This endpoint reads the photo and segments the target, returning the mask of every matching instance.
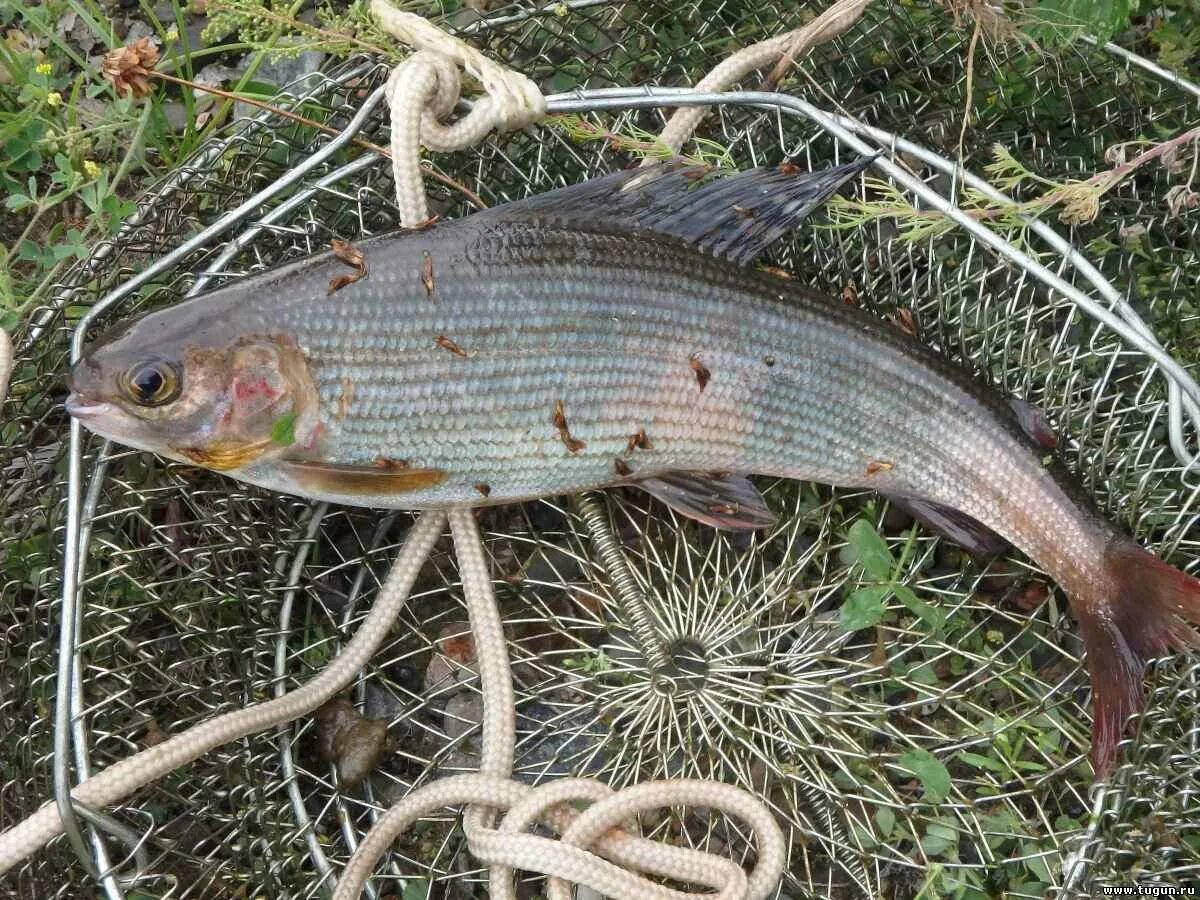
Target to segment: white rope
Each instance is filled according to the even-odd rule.
[[[444,32],[418,15],[399,10],[386,0],[373,0],[371,9],[382,29],[418,51],[396,67],[388,81],[386,95],[391,111],[391,142],[392,164],[402,225],[413,228],[422,226],[429,218],[419,164],[421,145],[437,151],[451,151],[475,146],[493,130],[506,131],[518,129],[545,117],[545,97],[530,79],[493,61],[463,41]],[[459,100],[461,88],[459,66],[483,85],[485,93],[464,117],[452,124],[442,124]]]
[[[726,90],[750,73],[784,59],[793,60],[813,47],[832,39],[846,30],[858,20],[871,0],[838,0],[805,26],[747,47],[725,59],[707,74],[695,87],[696,91],[717,92]],[[705,107],[677,108],[658,139],[677,154],[691,136],[709,110]],[[642,162],[643,166],[653,165],[657,161],[649,157]]]
[[[449,515],[477,658],[483,703],[480,773],[442,779],[414,790],[380,817],[356,850],[340,876],[334,900],[357,900],[377,862],[394,840],[419,817],[448,806],[466,803],[464,829],[471,854],[489,865],[489,891],[493,900],[515,900],[514,874],[517,869],[548,875],[548,900],[571,900],[571,885],[585,885],[606,896],[626,900],[761,900],[775,890],[785,865],[786,847],[780,826],[758,798],[739,788],[715,782],[678,779],[633,786],[617,791],[591,779],[563,779],[533,788],[511,779],[515,741],[515,711],[505,638],[473,509],[453,509]],[[685,805],[740,817],[755,835],[758,859],[749,877],[734,861],[700,851],[668,845],[637,837],[620,827],[640,812]],[[715,889],[717,894],[682,892],[663,887],[639,872]],[[559,840],[524,833],[538,819],[559,833]],[[495,812],[509,810],[497,828],[491,827]],[[582,814],[571,805],[578,800],[592,803]]]
[[[472,852],[490,866],[492,890],[498,900],[514,900],[513,875],[515,868],[548,874],[550,900],[568,900],[571,884],[584,884],[620,900],[682,900],[701,896],[723,900],[759,900],[773,892],[785,866],[786,844],[777,822],[759,799],[734,786],[702,781],[668,779],[615,792],[599,783],[578,779],[562,780],[535,789],[511,780],[515,740],[513,689],[504,637],[479,534],[471,510],[453,510],[450,515],[479,662],[484,704],[481,773],[446,779],[416,790],[378,820],[349,862],[335,896],[357,898],[376,861],[414,818],[447,805],[468,803],[464,826]],[[385,0],[373,0],[372,11],[387,31],[419,51],[397,67],[388,81],[387,95],[392,114],[393,170],[403,225],[420,228],[429,219],[419,166],[420,146],[443,151],[472,147],[493,130],[518,129],[545,116],[545,100],[531,80],[498,64],[419,17],[396,9]],[[342,690],[373,655],[408,597],[421,566],[440,533],[446,514],[434,510],[419,517],[365,621],[342,653],[308,683],[283,696],[214,718],[111,766],[75,786],[71,796],[92,808],[106,808],[220,745],[291,721],[312,711]],[[680,805],[708,808],[742,818],[756,837],[758,860],[750,876],[733,862],[702,852],[648,841],[619,827],[641,811]],[[810,25],[740,52],[711,73],[699,86],[714,88],[785,55],[793,55],[847,27],[868,0],[842,0]],[[58,808],[52,801],[0,836],[0,876],[63,832]],[[444,124],[461,96],[460,66],[482,84],[485,94],[457,123]],[[678,150],[701,116],[674,117],[663,135]],[[8,334],[0,328],[0,402],[5,397],[12,366],[12,346]],[[666,889],[637,872],[715,888],[719,893],[698,895]],[[539,817],[561,834],[558,842],[523,832]],[[581,799],[593,804],[581,814],[570,804]],[[497,813],[508,810],[497,828],[491,827]]]
[[[489,866],[490,895],[497,900],[515,900],[514,875],[517,869],[548,875],[549,900],[570,900],[572,884],[586,885],[617,900],[682,900],[702,897],[720,900],[761,900],[773,891],[782,875],[786,854],[782,831],[762,801],[740,788],[709,781],[664,780],[616,792],[584,778],[559,781],[535,790],[512,780],[515,742],[515,700],[503,630],[477,525],[471,509],[454,509],[449,515],[478,663],[483,704],[480,774],[439,780],[413,791],[376,821],[340,875],[335,900],[357,900],[376,863],[399,834],[421,816],[446,806],[467,803],[463,826],[471,853]],[[418,161],[422,145],[435,150],[455,150],[475,145],[491,131],[521,128],[545,115],[545,100],[530,79],[503,67],[418,16],[398,10],[386,0],[372,0],[372,11],[383,29],[418,51],[395,68],[388,81],[386,95],[390,106],[392,167],[402,225],[418,228],[430,220]],[[618,827],[640,811],[687,804],[740,817],[757,837],[758,861],[750,877],[733,861],[704,852],[665,845],[634,836]],[[451,125],[442,124],[460,97],[459,66],[480,81],[486,91],[465,117]],[[715,888],[719,893],[691,894],[664,888],[639,872]],[[558,826],[559,841],[523,832],[538,817]],[[764,59],[778,58],[797,38],[791,32]],[[577,799],[594,801],[584,814],[577,814],[569,804]],[[495,828],[496,813],[511,811]]]
[[[6,399],[9,382],[13,366],[13,348],[10,336],[5,329],[0,328],[0,404]]]
[[[211,719],[165,741],[118,762],[80,783],[71,792],[72,797],[97,810],[117,803],[134,792],[217,747],[250,734],[260,732],[295,719],[314,710],[343,690],[369,661],[391,629],[391,625],[407,601],[415,579],[445,523],[445,514],[439,510],[422,513],[411,530],[371,609],[353,639],[317,676],[298,688],[278,698],[252,705]],[[19,824],[0,834],[0,876],[63,831],[57,805],[52,800]]]

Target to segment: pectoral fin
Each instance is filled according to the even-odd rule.
[[[221,472],[230,471],[246,465],[259,458],[271,445],[271,440],[254,441],[216,440],[203,447],[171,447],[174,451],[200,466]]]
[[[756,530],[775,524],[776,518],[755,486],[745,476],[717,473],[675,471],[640,480],[634,483],[680,514],[712,526],[729,530]]]
[[[404,467],[393,465],[356,465],[336,464],[307,460],[289,460],[281,463],[281,469],[301,487],[314,492],[325,494],[363,496],[368,495],[397,495],[437,485],[445,479],[447,474],[443,469]]]

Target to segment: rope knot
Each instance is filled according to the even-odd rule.
[[[527,76],[498,64],[458,38],[444,32],[420,16],[397,9],[387,0],[372,0],[372,12],[383,29],[418,51],[395,68],[387,83],[386,95],[391,111],[391,146],[393,171],[402,223],[412,228],[429,219],[419,168],[420,145],[439,151],[453,151],[477,145],[492,130],[504,132],[519,129],[545,117],[545,97]],[[445,121],[461,98],[460,68],[480,83],[485,93],[462,118],[450,124]]]

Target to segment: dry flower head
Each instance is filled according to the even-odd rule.
[[[125,46],[111,51],[104,57],[102,64],[102,73],[113,85],[119,95],[131,94],[136,98],[146,97],[150,92],[150,77],[158,60],[158,50],[147,35]]]

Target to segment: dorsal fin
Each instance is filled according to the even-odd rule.
[[[680,239],[743,266],[758,257],[768,246],[799,225],[813,211],[871,163],[873,156],[813,172],[797,170],[795,166],[764,167],[738,172],[675,164],[623,171],[496,207],[475,216],[511,221],[549,220],[582,227],[633,231],[646,230]]]

